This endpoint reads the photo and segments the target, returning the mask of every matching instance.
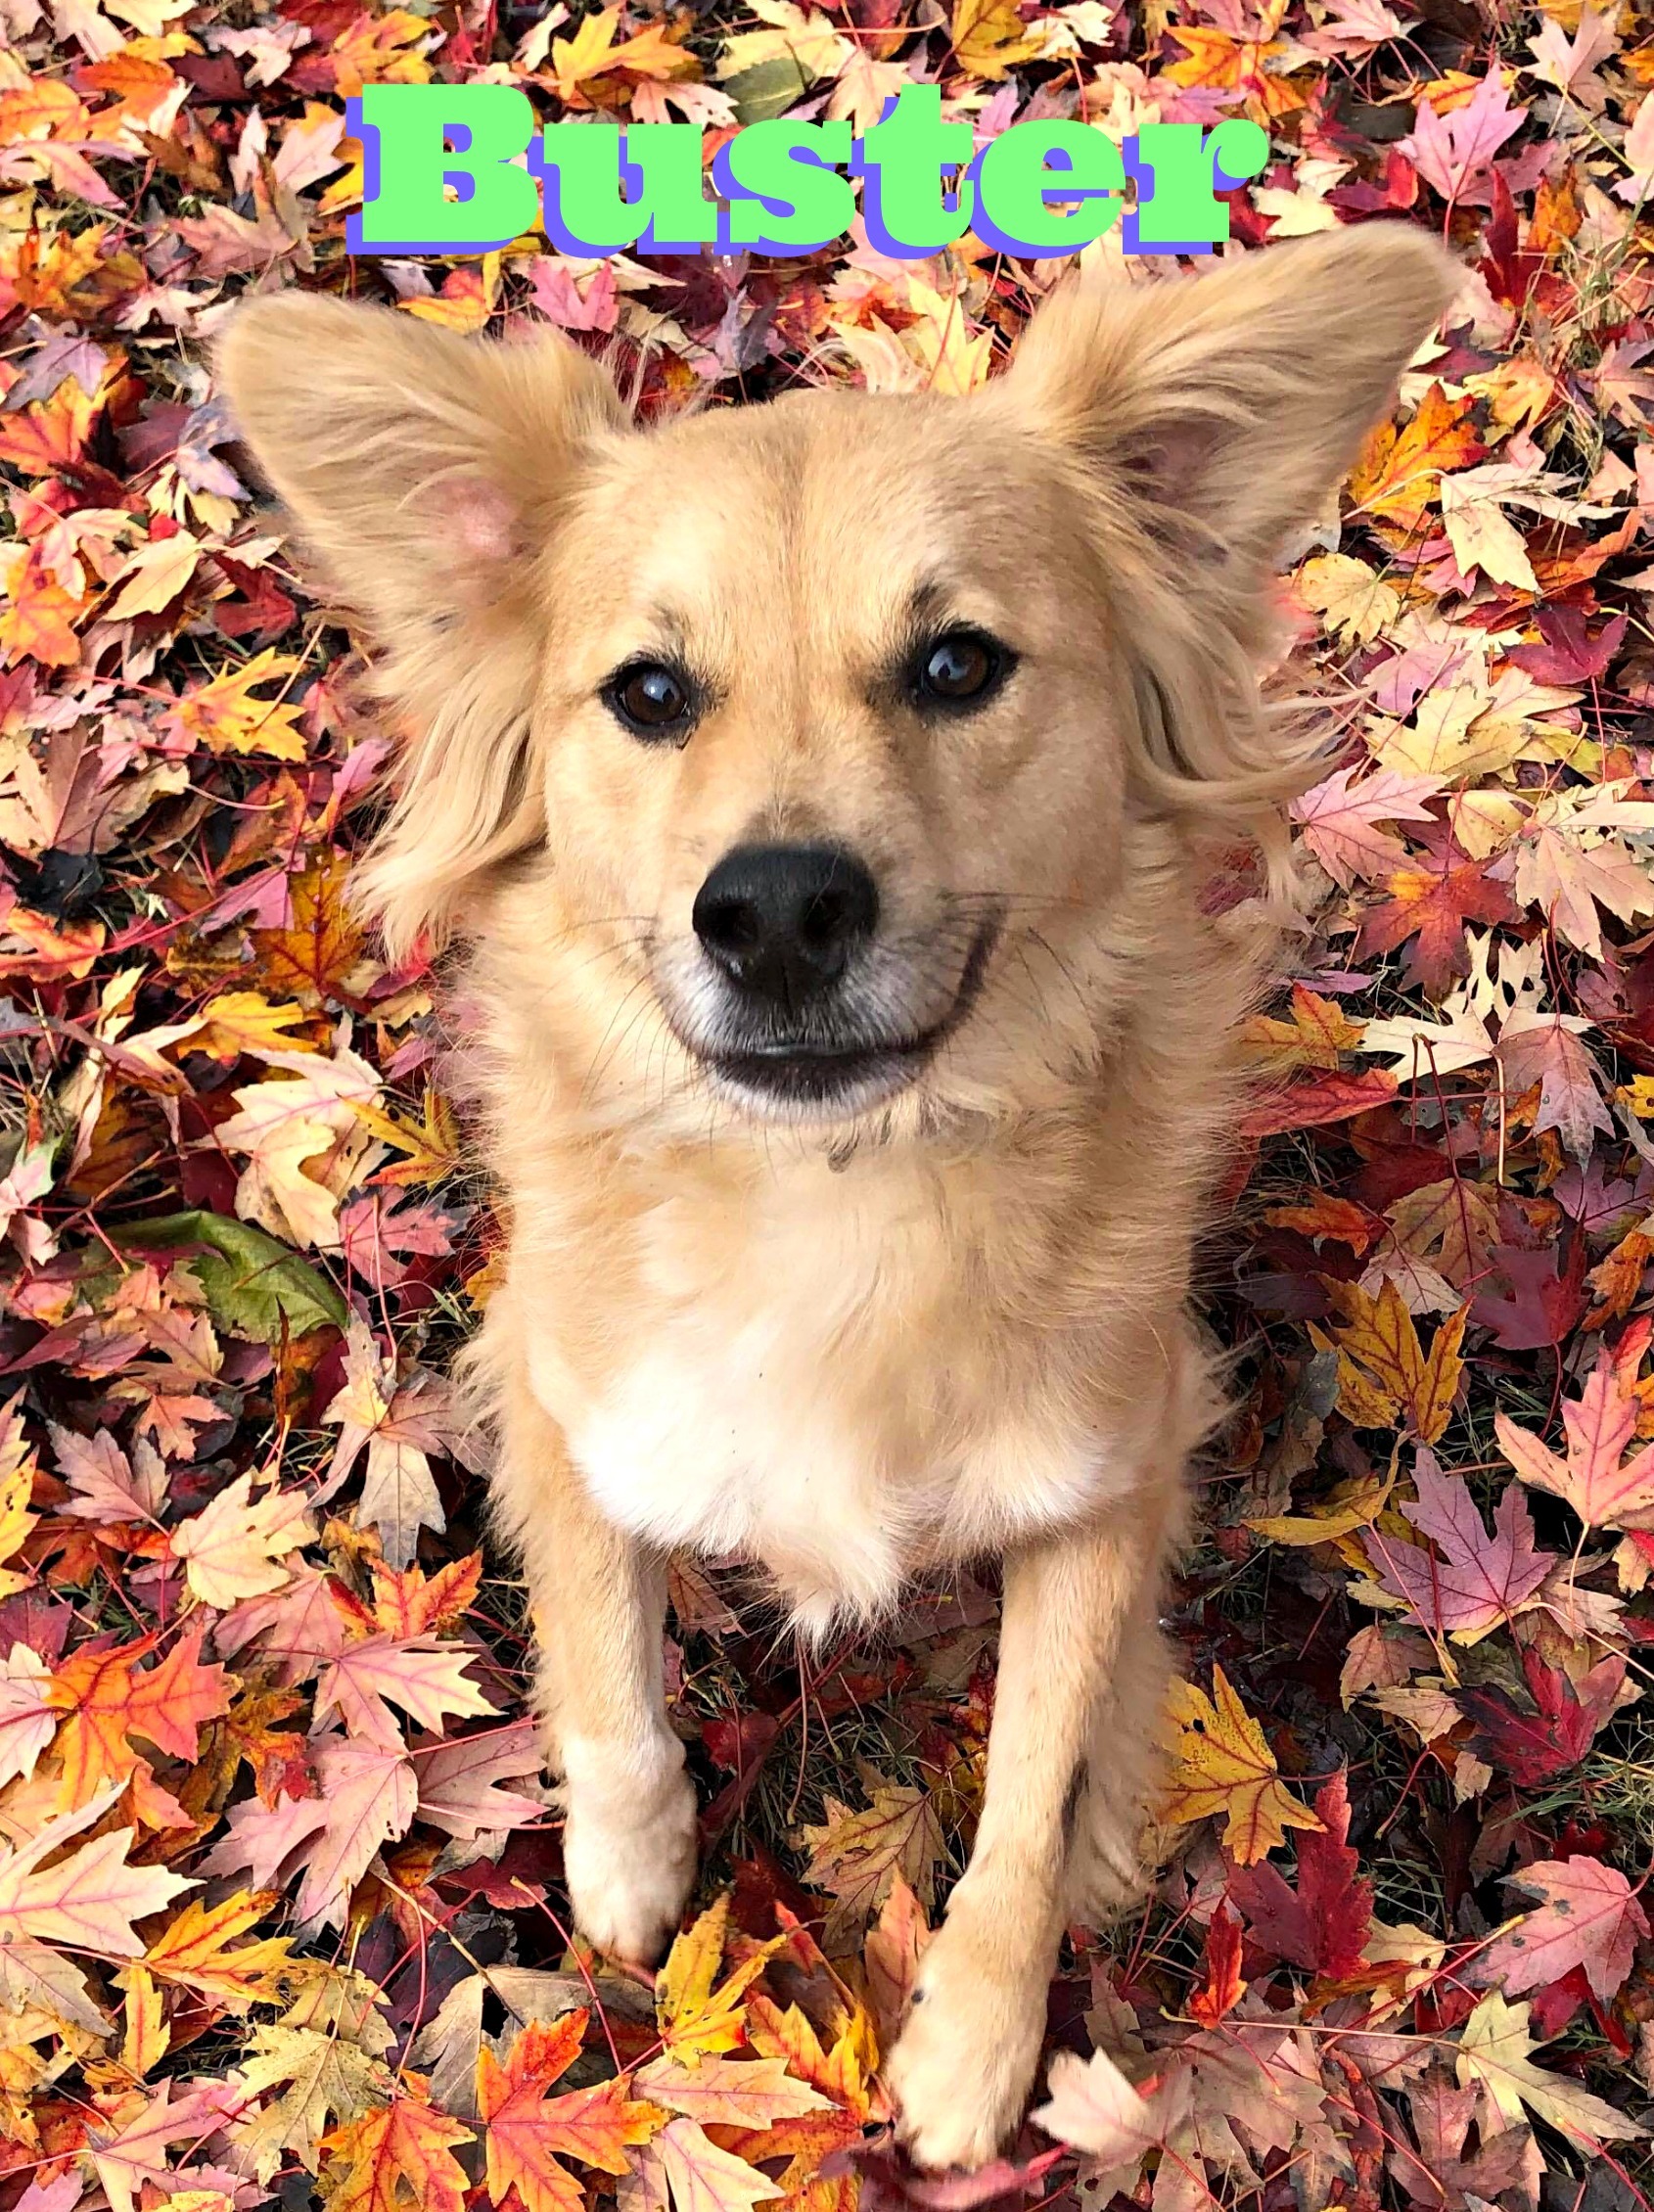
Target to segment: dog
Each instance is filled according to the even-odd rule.
[[[494,1499],[529,1581],[547,1756],[564,1788],[566,1872],[577,1926],[605,1953],[649,1963],[677,1930],[695,1873],[695,1797],[661,1683],[666,1561],[680,1546],[759,1563],[804,1631],[886,1613],[909,1577],[996,1556],[1004,1598],[986,1789],[972,1856],[924,1960],[888,2074],[911,2155],[926,2168],[980,2165],[1013,2133],[1034,2079],[1061,1930],[1136,1898],[1170,1661],[1157,1620],[1190,1455],[1219,1410],[1213,1371],[1186,1317],[1192,1255],[1233,1137],[1232,1034],[1266,973],[1268,944],[1202,898],[1216,844],[1280,853],[1282,797],[1308,780],[1304,752],[1262,706],[1256,670],[1273,636],[1270,573],[1291,530],[1319,513],[1458,284],[1448,253],[1413,228],[1377,224],[1225,258],[1199,278],[1061,284],[1034,315],[1007,371],[966,398],[823,389],[635,426],[603,366],[561,340],[494,346],[382,308],[287,292],[243,305],[220,346],[221,387],[326,587],[355,615],[405,730],[400,795],[360,875],[392,954],[459,938],[479,1017],[488,1162],[509,1208],[509,1259],[469,1363],[495,1436]]]

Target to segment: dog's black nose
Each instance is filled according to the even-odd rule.
[[[840,980],[856,946],[873,935],[879,917],[878,892],[871,874],[854,855],[840,848],[811,845],[744,846],[731,851],[710,873],[694,901],[693,926],[709,957],[743,990],[792,1010]]]

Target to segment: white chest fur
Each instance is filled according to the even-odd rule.
[[[1082,1400],[1058,1382],[1067,1364],[1061,1336],[1014,1328],[992,1295],[993,1268],[968,1203],[931,1178],[890,1171],[835,1176],[813,1162],[748,1194],[739,1210],[696,1192],[665,1199],[636,1220],[601,1367],[565,1358],[553,1311],[528,1347],[535,1391],[563,1426],[575,1463],[604,1512],[660,1544],[750,1557],[771,1568],[803,1625],[821,1629],[841,1609],[870,1615],[888,1606],[914,1566],[972,1556],[1072,1518],[1120,1485],[1131,1456],[1086,1417]]]

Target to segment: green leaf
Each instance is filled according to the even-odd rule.
[[[253,1224],[199,1209],[123,1226],[111,1232],[114,1242],[153,1248],[196,1247],[189,1259],[190,1269],[202,1285],[212,1319],[242,1337],[271,1345],[281,1342],[284,1314],[289,1335],[298,1336],[322,1325],[345,1326],[349,1315],[345,1300],[332,1282],[285,1245]]]
[[[808,81],[791,57],[782,56],[757,64],[728,79],[724,88],[733,101],[739,123],[744,126],[780,115],[805,92]]]

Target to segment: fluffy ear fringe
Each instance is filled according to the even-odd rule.
[[[539,672],[532,592],[540,559],[555,535],[588,451],[625,427],[627,417],[604,370],[560,340],[511,346],[459,338],[394,311],[293,293],[249,302],[232,320],[217,352],[218,377],[249,446],[293,519],[306,561],[338,602],[355,614],[374,652],[369,680],[408,725],[400,797],[353,886],[356,902],[379,917],[391,957],[402,958],[422,936],[440,944],[479,878],[545,834],[533,735],[533,710]]]
[[[1009,372],[988,398],[1065,454],[1076,497],[1090,505],[1093,540],[1137,673],[1139,788],[1155,807],[1199,810],[1276,846],[1270,827],[1281,802],[1309,781],[1317,743],[1306,715],[1260,705],[1255,668],[1271,642],[1269,572],[1291,529],[1311,517],[1355,459],[1363,436],[1384,412],[1401,371],[1450,301],[1463,276],[1449,253],[1409,225],[1372,225],[1247,254],[1200,277],[1140,284],[1069,280],[1034,316]]]

